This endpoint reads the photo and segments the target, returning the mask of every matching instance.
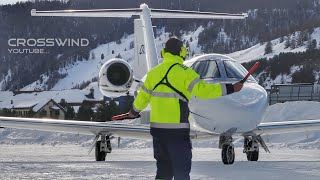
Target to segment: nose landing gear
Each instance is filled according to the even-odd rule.
[[[111,153],[112,149],[111,145],[110,138],[109,136],[101,135],[101,140],[97,141],[96,140],[95,147],[95,157],[96,161],[105,161],[105,160],[107,153]]]
[[[253,135],[251,136],[244,136],[244,148],[243,153],[246,153],[248,162],[249,161],[258,161],[259,157],[259,143],[265,151],[270,153],[270,152],[267,146],[264,141],[260,135]]]
[[[247,160],[250,161],[258,161],[259,155],[259,144],[255,137],[249,138],[251,137],[245,137],[244,140],[244,148],[243,153],[246,153],[247,157]]]

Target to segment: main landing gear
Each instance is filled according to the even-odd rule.
[[[256,137],[252,136],[254,137],[244,137],[244,148],[243,153],[246,153],[247,159],[249,161],[258,161],[259,155],[259,143],[256,138]]]
[[[229,129],[226,133],[221,134],[219,141],[219,148],[222,149],[221,154],[222,162],[227,165],[235,163],[234,162],[235,158],[235,154],[232,136],[236,131],[236,129],[235,128],[231,128],[233,129]]]
[[[105,160],[107,153],[111,153],[112,149],[110,139],[110,137],[105,135],[101,135],[100,138],[100,140],[96,139],[95,144],[95,157],[96,161],[105,161]]]
[[[270,152],[264,141],[261,137],[262,136],[258,135],[250,133],[251,134],[248,134],[244,135],[244,148],[243,152],[246,153],[247,159],[249,161],[258,161],[259,157],[259,145],[267,152],[271,153]],[[234,162],[235,158],[235,154],[233,142],[232,135],[235,134],[236,130],[237,129],[233,128],[222,134],[220,135],[219,144],[219,148],[222,150],[221,153],[222,162],[227,165],[235,163]]]

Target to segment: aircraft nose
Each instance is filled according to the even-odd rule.
[[[203,128],[210,131],[215,132],[221,133],[226,131],[231,128],[237,128],[237,132],[245,132],[253,129],[262,121],[267,105],[267,93],[262,87],[255,83],[245,83],[243,89],[239,92],[229,95],[225,96],[215,99],[211,99],[205,100],[196,98],[192,98],[190,102],[190,110],[194,112],[207,118],[207,119],[195,116],[193,116],[196,123]]]

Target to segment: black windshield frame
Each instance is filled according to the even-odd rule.
[[[228,60],[224,60],[222,61],[224,66],[227,78],[239,79],[239,80],[244,78],[248,72],[247,71],[242,65],[235,61]],[[252,76],[249,76],[248,80],[255,81]]]
[[[221,78],[221,73],[218,64],[216,60],[203,60],[201,61],[195,62],[191,67],[193,70],[199,74],[201,79],[214,78]],[[215,65],[215,69],[214,67],[213,72],[211,68],[212,73],[209,73],[212,75],[208,75],[208,73],[209,67],[213,63]]]

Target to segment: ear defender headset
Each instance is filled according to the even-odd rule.
[[[183,46],[183,45],[182,41],[176,38],[171,38],[166,42],[165,46],[166,47],[162,49],[161,54],[163,58],[165,56],[163,55],[167,52],[171,53],[173,55],[179,56],[184,59],[186,58],[187,54],[187,47]]]
[[[187,49],[184,45],[183,47],[182,45],[180,53],[180,58],[181,56],[184,60],[186,58],[187,54]]]
[[[164,54],[166,53],[165,48],[162,48],[161,53],[161,57],[164,58]]]
[[[180,52],[179,51],[179,56],[183,58],[184,59],[185,59],[187,55],[187,51],[188,51],[186,47],[184,46],[182,46]],[[161,53],[162,57],[164,57],[164,55],[166,52],[165,48],[162,48]]]

